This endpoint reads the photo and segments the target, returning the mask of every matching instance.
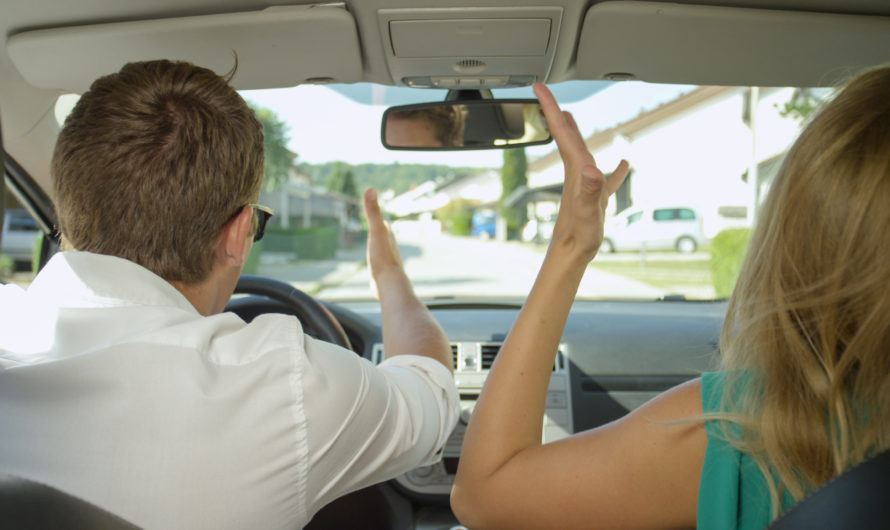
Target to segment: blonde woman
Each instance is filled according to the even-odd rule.
[[[639,527],[761,528],[819,485],[888,445],[890,398],[890,252],[886,232],[890,214],[890,67],[861,74],[818,114],[793,146],[772,188],[750,242],[750,249],[728,308],[721,339],[721,370],[669,390],[616,422],[542,446],[541,429],[548,378],[557,346],[579,281],[602,240],[603,211],[609,195],[617,189],[628,171],[625,161],[607,179],[594,163],[571,116],[560,111],[550,92],[542,86],[535,87],[565,165],[565,188],[554,235],[538,278],[491,371],[468,428],[452,498],[453,509],[463,523],[472,528],[600,528]]]

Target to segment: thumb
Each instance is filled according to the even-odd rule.
[[[363,204],[366,217],[367,217],[370,231],[377,232],[383,227],[383,222],[376,191],[374,188],[368,188],[363,195]]]

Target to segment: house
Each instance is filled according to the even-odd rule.
[[[408,191],[391,199],[384,205],[385,209],[398,217],[408,217],[436,211],[453,201],[460,200],[466,201],[482,207],[496,204],[501,194],[501,182],[498,170],[492,169],[483,169],[476,173],[432,181],[427,181]]]
[[[605,170],[615,167],[623,157],[631,163],[631,172],[623,185],[610,200],[608,214],[615,214],[632,205],[683,205],[695,208],[701,213],[705,235],[710,238],[727,225],[750,224],[760,202],[786,151],[799,132],[799,123],[780,114],[781,106],[793,97],[795,90],[788,88],[698,87],[672,100],[608,129],[596,132],[584,140],[600,166]],[[512,198],[514,202],[528,204],[530,218],[548,219],[557,208],[564,170],[556,150],[529,163],[529,187],[524,193]],[[621,86],[607,89],[592,98],[600,97]]]
[[[278,185],[274,190],[262,190],[259,201],[275,209],[275,215],[272,220],[273,226],[284,228],[307,228],[321,224],[327,225],[336,223],[345,228],[357,215],[361,201],[357,198],[335,193],[313,186],[309,176],[292,167],[286,180]]]
[[[584,140],[602,169],[614,168],[623,157],[631,163],[631,173],[610,201],[607,214],[614,215],[631,206],[681,205],[694,208],[701,213],[704,235],[710,238],[726,226],[750,226],[759,205],[788,148],[799,133],[800,123],[779,113],[783,105],[795,96],[794,88],[704,87],[693,88],[669,101],[607,129],[595,132]],[[495,205],[501,194],[500,174],[496,168],[456,179],[427,182],[387,203],[386,208],[397,216],[418,216],[432,212],[457,199],[467,200],[482,207]],[[528,186],[514,191],[504,202],[509,206],[526,204],[529,219],[550,222],[557,211],[564,177],[562,163],[554,148],[550,153],[530,161],[528,168]],[[623,89],[619,83],[592,96],[591,103],[610,98],[609,91]]]

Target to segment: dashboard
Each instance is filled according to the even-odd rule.
[[[716,368],[718,341],[726,309],[726,301],[577,301],[573,304],[551,372],[541,438],[546,443],[611,422],[639,406],[661,392]],[[466,427],[495,357],[521,309],[521,301],[436,299],[424,301],[449,338],[461,408],[460,418],[446,444],[441,462],[416,468],[388,482],[364,488],[333,501],[316,514],[306,529],[321,530],[356,527],[356,516],[373,528],[412,528],[418,530],[462,528],[449,509],[449,495],[458,464]],[[380,309],[377,301],[329,302],[322,303],[342,325],[356,354],[378,364],[384,357]],[[247,320],[267,312],[292,313],[288,306],[271,299],[251,296],[231,301],[229,308]],[[313,331],[304,321],[304,330],[312,336]]]
[[[665,390],[715,368],[718,340],[726,308],[725,302],[654,301],[650,302],[622,302],[576,301],[570,313],[551,373],[542,431],[544,444],[613,421]],[[481,301],[428,301],[427,305],[450,339],[461,410],[460,418],[446,445],[441,463],[415,469],[397,478],[394,484],[402,493],[417,500],[447,499],[459,460],[463,436],[477,398],[495,358],[521,307],[519,303]],[[356,350],[376,364],[384,358],[379,309],[377,302],[347,302],[327,305],[346,329]]]
[[[417,468],[397,478],[396,482],[412,493],[430,495],[449,495],[459,462],[464,435],[474,407],[490,368],[503,343],[499,342],[460,341],[451,343],[455,380],[460,400],[460,413],[458,421],[444,448],[442,460],[435,464]],[[564,438],[573,432],[568,373],[561,346],[554,363],[547,394],[542,439],[544,443]],[[372,348],[372,361],[379,364],[384,358],[383,343],[375,343]]]

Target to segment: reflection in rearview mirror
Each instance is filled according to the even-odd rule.
[[[514,147],[547,143],[552,140],[537,99],[522,100],[490,100],[450,101],[391,107],[383,115],[381,136],[384,146],[390,149],[431,150],[464,150]]]

